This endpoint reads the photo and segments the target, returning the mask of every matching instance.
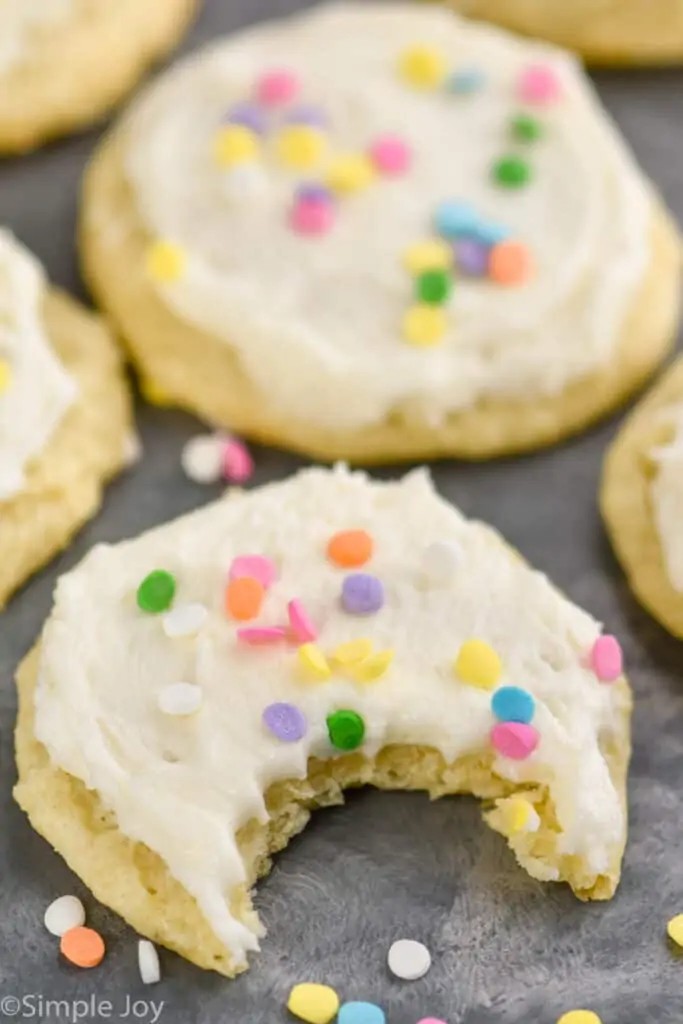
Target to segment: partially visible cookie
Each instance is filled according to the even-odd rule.
[[[32,149],[49,139],[86,126],[100,118],[128,92],[150,65],[169,51],[180,38],[197,7],[199,0],[5,0],[0,6],[0,153],[16,153]]]
[[[602,481],[601,502],[604,518],[616,552],[627,574],[631,586],[639,600],[670,632],[683,638],[683,357],[681,357],[638,406],[619,433],[606,458]]]
[[[38,262],[5,231],[0,231],[0,609],[16,588],[67,544],[72,534],[99,509],[104,482],[125,465],[132,431],[131,409],[120,357],[110,336],[100,320],[63,293],[48,287]]]

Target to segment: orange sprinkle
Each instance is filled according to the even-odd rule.
[[[105,954],[105,945],[101,936],[91,928],[82,926],[72,928],[63,934],[60,941],[60,951],[67,960],[76,966],[83,968],[91,968],[97,966],[102,960]]]
[[[358,567],[364,565],[371,558],[373,551],[373,538],[364,530],[349,530],[337,533],[330,539],[327,549],[327,557],[337,565],[344,568]]]
[[[231,579],[226,590],[226,611],[233,618],[240,621],[245,621],[253,619],[259,614],[265,594],[264,586],[254,577],[245,576]]]
[[[504,241],[495,245],[490,252],[488,268],[490,278],[502,285],[517,285],[523,283],[529,276],[531,272],[531,259],[528,249],[523,243],[512,241]]]

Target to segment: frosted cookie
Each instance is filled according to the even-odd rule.
[[[603,474],[601,501],[604,518],[615,549],[638,599],[669,631],[683,638],[683,358],[681,357],[635,410],[622,429],[607,456]]]
[[[218,43],[164,74],[141,98],[99,151],[86,177],[82,222],[83,261],[93,291],[126,341],[152,398],[186,407],[220,425],[318,457],[363,462],[450,455],[484,457],[548,444],[582,427],[630,395],[668,350],[678,315],[679,241],[674,229],[572,57],[461,19],[431,5],[331,5]]]
[[[316,807],[342,802],[344,788],[368,783],[387,789],[423,789],[433,797],[465,791],[484,799],[487,823],[505,836],[522,866],[538,880],[568,882],[581,899],[609,899],[617,886],[627,829],[625,803],[631,701],[618,643],[528,566],[491,528],[467,519],[437,496],[424,470],[388,485],[342,469],[314,469],[252,492],[239,492],[127,543],[97,547],[59,582],[43,638],[19,671],[20,713],[16,737],[19,781],[15,796],[34,824],[100,899],[123,915],[137,930],[203,966],[231,975],[243,969],[262,932],[248,892]]]
[[[131,431],[129,399],[120,361],[113,342],[99,320],[66,295],[48,286],[38,261],[6,231],[0,229],[0,609],[12,591],[67,544],[73,533],[99,509],[103,484],[127,462]]]
[[[543,38],[579,52],[587,61],[597,64],[625,64],[648,65],[679,63],[683,58],[683,0],[573,0],[569,3],[564,0],[449,0],[452,7],[474,17],[489,19],[514,31]]]
[[[86,126],[100,118],[130,90],[147,68],[175,45],[197,7],[197,0],[0,0],[0,153],[14,153],[32,149],[46,140]]]

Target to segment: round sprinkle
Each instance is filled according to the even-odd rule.
[[[404,252],[403,257],[404,264],[409,271],[416,275],[428,270],[447,270],[453,265],[453,255],[452,250],[446,242],[440,239],[431,239],[422,242],[416,243]]]
[[[366,659],[372,654],[373,648],[373,641],[368,638],[360,638],[339,645],[334,651],[332,655],[333,660],[341,666],[344,667],[356,665]]]
[[[181,717],[191,715],[197,712],[201,706],[202,700],[202,693],[200,687],[189,683],[181,682],[167,685],[159,692],[157,698],[158,707],[164,714]]]
[[[277,136],[275,144],[275,151],[282,164],[294,170],[306,170],[316,166],[323,158],[327,145],[326,137],[319,129],[305,125],[292,125],[282,129]]]
[[[223,445],[222,454],[222,474],[225,480],[232,483],[239,484],[247,482],[254,474],[254,461],[246,445],[240,440],[233,438]]]
[[[483,689],[492,689],[497,683],[502,673],[502,665],[499,657],[492,647],[484,641],[475,638],[465,641],[462,645],[455,662],[455,671],[463,682]]]
[[[321,236],[330,231],[335,221],[335,208],[329,201],[304,200],[295,202],[290,214],[289,222],[292,229],[298,234],[306,236]]]
[[[263,712],[262,719],[265,726],[276,738],[284,742],[296,742],[303,738],[307,731],[307,724],[306,719],[302,711],[293,704],[281,702],[269,705]]]
[[[159,283],[172,283],[180,279],[185,272],[187,261],[185,250],[179,245],[167,240],[159,240],[149,247],[146,254],[146,269],[148,276]]]
[[[184,446],[181,455],[181,465],[188,478],[194,482],[204,484],[214,483],[220,479],[222,469],[224,444],[219,435],[201,435],[190,439]]]
[[[330,189],[335,193],[341,195],[348,195],[367,187],[375,180],[376,174],[375,168],[369,157],[362,153],[356,154],[352,153],[336,157],[329,165],[326,171],[326,181]]]
[[[347,530],[336,533],[330,540],[327,546],[327,558],[338,566],[344,568],[355,568],[366,564],[372,556],[374,546],[372,537],[365,530]]]
[[[307,676],[320,680],[325,680],[330,678],[332,671],[325,656],[319,648],[312,643],[308,643],[301,645],[298,649],[298,655],[299,663]]]
[[[367,1002],[349,1002],[342,1005],[339,1011],[337,1024],[386,1024],[386,1017],[383,1010],[375,1004]]]
[[[592,1011],[583,1009],[572,1010],[564,1014],[558,1019],[557,1024],[602,1024],[601,1018],[597,1014]]]
[[[139,608],[144,611],[157,614],[167,610],[170,606],[174,598],[176,587],[175,577],[169,572],[159,568],[149,573],[140,584],[137,590],[137,603]]]
[[[446,315],[442,308],[429,304],[422,303],[412,306],[406,313],[403,322],[403,334],[406,341],[418,347],[430,347],[443,339],[447,329]]]
[[[425,550],[423,556],[423,571],[429,583],[433,585],[445,585],[451,582],[454,578],[463,561],[462,547],[456,541],[437,541],[430,544]]]
[[[260,147],[258,135],[249,128],[239,124],[234,124],[222,128],[215,134],[212,145],[213,158],[220,167],[225,168],[255,160],[259,157]]]
[[[412,981],[423,977],[431,967],[431,955],[426,946],[419,942],[407,939],[402,939],[393,943],[389,950],[388,957],[388,967],[394,975],[404,980]]]
[[[473,238],[464,238],[454,242],[453,249],[456,266],[459,272],[465,276],[474,277],[487,276],[489,267],[489,247]]]
[[[412,153],[409,145],[402,138],[395,136],[383,136],[375,141],[370,148],[370,155],[375,166],[380,173],[387,176],[397,176],[406,173],[410,166]]]
[[[138,966],[142,982],[147,985],[159,983],[161,976],[159,957],[156,949],[153,943],[145,939],[140,939],[138,943]]]
[[[247,621],[254,618],[259,614],[265,595],[265,588],[259,580],[250,576],[244,576],[231,579],[226,589],[225,604],[227,613],[230,617],[239,621]]]
[[[667,923],[667,933],[671,940],[679,946],[683,947],[683,914],[674,917]]]
[[[12,377],[12,372],[10,364],[6,359],[0,359],[0,394],[6,391],[10,385]]]
[[[453,72],[448,78],[446,82],[446,90],[456,95],[470,95],[482,89],[486,83],[486,77],[484,73],[480,68],[474,66],[472,67],[459,69]]]
[[[502,241],[508,240],[512,233],[510,229],[502,224],[491,221],[480,220],[472,232],[472,238],[486,246],[492,246]]]
[[[447,271],[439,269],[430,269],[419,275],[416,284],[416,292],[419,302],[435,305],[440,305],[446,303],[452,291],[452,279]]]
[[[333,203],[333,196],[331,190],[326,186],[318,182],[304,182],[297,186],[295,194],[295,198],[297,202]]]
[[[164,615],[162,622],[164,633],[170,638],[175,638],[191,636],[197,633],[205,623],[209,614],[207,609],[202,603],[189,603],[178,605]]]
[[[448,200],[439,204],[434,214],[434,227],[437,232],[447,238],[456,238],[468,235],[476,229],[479,219],[477,212],[470,204],[455,200]]]
[[[70,930],[85,925],[85,910],[82,903],[75,895],[65,895],[54,900],[47,908],[44,915],[44,923],[47,930],[53,935],[60,937]]]
[[[258,554],[249,554],[236,557],[232,562],[228,574],[230,580],[246,577],[251,577],[261,583],[264,588],[269,589],[277,578],[277,568],[274,562],[268,557]]]
[[[259,102],[264,105],[271,107],[282,106],[293,101],[301,88],[298,78],[290,69],[272,69],[261,76],[256,85],[256,95]]]
[[[223,119],[224,123],[240,125],[247,128],[252,132],[258,135],[262,135],[266,133],[268,125],[267,116],[261,107],[254,103],[249,103],[245,102],[234,105],[227,113]]]
[[[355,750],[362,744],[365,733],[365,724],[361,716],[353,710],[343,709],[331,713],[327,718],[327,725],[330,742],[335,748],[347,751]]]
[[[502,722],[515,722],[528,724],[533,720],[535,709],[534,697],[527,691],[515,686],[504,686],[497,690],[493,695],[491,703],[493,714]]]
[[[276,644],[287,640],[287,631],[285,627],[275,626],[270,627],[248,627],[237,629],[237,638],[241,642],[251,646],[262,646]]]
[[[520,75],[517,85],[517,94],[525,103],[536,105],[546,105],[559,100],[561,93],[561,83],[558,75],[550,65],[542,64],[534,64],[526,67]]]
[[[83,968],[91,968],[97,966],[102,960],[105,954],[105,945],[101,936],[95,930],[81,926],[70,929],[62,935],[60,943],[60,951],[67,960],[76,966]]]
[[[288,604],[288,613],[290,628],[297,642],[301,644],[314,641],[317,637],[317,630],[305,609],[302,602],[298,599],[293,599]]]
[[[621,647],[618,641],[614,636],[606,634],[596,640],[591,653],[591,665],[598,679],[602,682],[613,682],[621,676],[623,669],[623,657]]]
[[[394,658],[395,652],[390,649],[386,649],[359,660],[346,666],[347,671],[355,681],[362,683],[367,683],[376,681],[384,675],[388,669]]]
[[[297,105],[284,113],[283,118],[284,123],[291,124],[303,124],[322,129],[326,129],[328,122],[328,118],[324,111],[320,107],[312,105]]]
[[[399,71],[404,80],[414,87],[422,89],[434,89],[440,85],[445,77],[447,65],[445,58],[439,50],[433,47],[421,45],[407,49],[401,54],[399,64]]]
[[[310,1024],[329,1024],[337,1014],[339,1007],[339,998],[336,992],[329,986],[311,983],[299,983],[292,988],[287,1003],[287,1009],[296,1017]]]
[[[370,574],[356,573],[346,577],[343,582],[341,600],[344,610],[351,614],[362,615],[372,614],[380,610],[384,603],[385,597],[383,584],[378,578]]]
[[[492,175],[495,181],[500,185],[507,188],[520,188],[526,185],[531,177],[531,167],[523,157],[515,155],[506,155],[494,163],[492,170]]]
[[[531,258],[527,247],[522,243],[511,241],[503,241],[493,246],[489,254],[488,272],[492,280],[501,285],[512,286],[521,284],[530,277],[532,266]]]
[[[511,122],[511,133],[514,139],[521,142],[531,142],[536,141],[543,136],[543,127],[538,119],[529,114],[523,113],[515,116]]]
[[[532,754],[538,745],[540,738],[539,733],[532,725],[514,722],[506,722],[495,725],[491,732],[491,742],[496,751],[505,757],[515,760],[524,760]]]
[[[424,1018],[417,1022],[417,1024],[447,1024],[443,1020],[432,1017]]]

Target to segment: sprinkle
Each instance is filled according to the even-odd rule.
[[[158,953],[153,943],[145,939],[140,939],[138,943],[138,966],[142,982],[146,985],[155,984],[159,982],[161,977],[160,965]]]
[[[475,66],[470,67],[457,70],[450,75],[446,82],[446,89],[450,92],[457,95],[468,95],[478,91],[486,84],[486,77],[483,71]]]
[[[422,567],[428,582],[433,585],[445,585],[451,582],[462,564],[463,554],[461,546],[456,541],[436,541],[427,546],[423,554]]]
[[[324,654],[317,646],[312,643],[308,643],[301,645],[298,649],[298,656],[300,664],[308,675],[320,680],[325,680],[330,678],[332,671]]]
[[[423,977],[429,970],[431,966],[431,956],[427,947],[418,941],[402,939],[394,942],[391,946],[388,953],[388,967],[395,976],[404,980],[413,981]]]
[[[679,946],[683,947],[683,914],[674,917],[667,923],[667,933],[671,940]]]
[[[105,954],[105,945],[101,936],[95,930],[80,926],[69,930],[62,935],[60,943],[60,950],[62,954],[70,963],[82,968],[93,968],[101,962]]]
[[[493,179],[500,185],[507,188],[520,188],[526,185],[531,177],[531,167],[523,157],[515,155],[506,155],[494,163],[492,170]]]
[[[459,272],[466,276],[473,277],[487,276],[489,264],[489,247],[472,238],[464,238],[454,242],[453,249],[456,266]]]
[[[327,144],[325,135],[319,129],[305,125],[293,125],[284,128],[278,133],[275,144],[277,157],[286,166],[295,170],[307,170],[319,164],[325,153]]]
[[[434,214],[434,227],[437,232],[447,238],[456,238],[468,235],[476,229],[479,219],[477,212],[470,204],[461,201],[451,200],[440,202]]]
[[[86,917],[83,903],[74,895],[65,895],[54,900],[47,908],[44,915],[44,923],[46,928],[52,935],[60,937],[71,929],[84,925]]]
[[[343,1004],[339,1012],[337,1024],[386,1024],[386,1018],[382,1009],[375,1004],[367,1002],[350,1002]]]
[[[596,675],[601,682],[613,682],[621,676],[623,669],[623,656],[620,644],[614,636],[606,634],[596,640],[591,653],[591,665]]]
[[[512,241],[503,241],[493,246],[489,254],[489,262],[488,269],[490,278],[498,284],[510,286],[522,284],[531,275],[532,263],[528,249],[523,243]]]
[[[278,739],[284,742],[296,742],[303,738],[307,731],[307,721],[302,711],[293,704],[282,702],[272,704],[265,708],[262,716],[262,720],[266,728]]]
[[[416,295],[420,302],[433,305],[440,305],[446,303],[452,291],[452,278],[446,270],[440,269],[429,269],[418,276],[416,283]]]
[[[326,181],[330,189],[334,192],[341,195],[347,195],[367,187],[375,180],[376,174],[375,167],[367,155],[360,153],[353,153],[335,157],[326,169]]]
[[[283,117],[284,123],[291,124],[303,124],[322,129],[326,129],[328,122],[327,116],[321,108],[313,105],[298,105],[290,110],[286,111]]]
[[[426,304],[416,304],[407,311],[403,321],[403,333],[405,340],[416,346],[423,347],[429,347],[442,340],[446,332],[447,326],[445,313],[442,308]]]
[[[147,250],[146,257],[146,270],[149,277],[160,283],[173,283],[182,277],[185,272],[187,261],[185,250],[179,245],[167,240],[159,240],[151,245]]]
[[[339,1007],[339,998],[336,992],[329,986],[311,983],[299,983],[292,988],[287,1004],[287,1009],[295,1016],[309,1024],[329,1024],[337,1014]]]
[[[258,101],[266,106],[282,106],[293,101],[300,89],[300,84],[296,75],[288,69],[274,69],[262,75],[256,84],[256,94]]]
[[[378,578],[370,574],[362,573],[356,573],[348,576],[343,580],[341,602],[344,610],[351,614],[363,615],[372,614],[380,610],[384,603],[385,597],[383,584]]]
[[[332,193],[328,187],[318,182],[305,182],[298,185],[295,194],[295,200],[298,202],[307,202],[330,203],[334,202]]]
[[[540,738],[538,731],[531,725],[517,722],[506,722],[495,725],[491,732],[491,742],[495,749],[503,756],[515,760],[523,760],[532,754],[538,745]]]
[[[214,434],[210,435],[200,435],[190,439],[184,446],[181,453],[181,465],[188,478],[194,482],[204,484],[209,484],[218,481],[221,475],[223,460],[223,451],[224,445],[220,435]]]
[[[387,671],[395,656],[395,652],[391,649],[386,649],[347,665],[347,670],[354,680],[361,683],[373,682],[382,677]]]
[[[443,1020],[432,1017],[424,1018],[417,1022],[417,1024],[447,1024]]]
[[[292,229],[298,234],[312,236],[319,236],[325,234],[332,228],[335,218],[334,206],[329,201],[310,200],[296,201],[291,211],[289,222]]]
[[[230,109],[222,120],[227,124],[236,124],[247,128],[256,135],[264,135],[268,126],[266,114],[257,104],[244,102],[237,104]]]
[[[172,716],[187,716],[196,713],[202,705],[202,693],[200,687],[189,683],[180,682],[165,686],[157,695],[158,708],[165,714]]]
[[[373,648],[373,641],[368,638],[361,638],[338,645],[332,653],[332,659],[341,666],[346,667],[355,665],[365,660],[372,654]]]
[[[225,604],[227,614],[234,619],[241,621],[247,621],[256,617],[260,612],[265,593],[265,589],[262,583],[256,578],[249,576],[241,576],[230,580],[226,589]]]
[[[455,671],[463,682],[483,689],[492,689],[498,681],[502,673],[502,665],[499,657],[492,647],[482,640],[476,639],[471,639],[464,642],[461,647],[454,665]]]
[[[336,533],[329,541],[327,547],[327,558],[338,566],[344,568],[355,568],[366,564],[372,556],[374,545],[372,537],[365,530],[349,530]]]
[[[493,694],[491,705],[493,713],[500,722],[516,722],[528,724],[533,720],[535,709],[535,704],[533,696],[525,690],[515,686],[503,686]]]
[[[259,646],[270,645],[281,642],[287,639],[287,631],[285,627],[275,626],[270,627],[251,627],[239,628],[236,634],[239,641],[251,646]]]
[[[427,46],[415,46],[404,51],[401,55],[399,63],[399,71],[404,80],[415,87],[423,89],[434,89],[442,83],[446,73],[446,62],[444,56],[438,49]]]
[[[430,239],[425,241],[414,244],[404,252],[403,257],[404,264],[410,272],[417,275],[427,270],[449,269],[453,262],[453,252],[447,243],[440,239]]]
[[[511,133],[514,139],[521,142],[532,142],[541,138],[543,134],[543,128],[538,119],[528,114],[523,113],[515,116],[511,122]]]
[[[187,603],[178,605],[164,615],[162,622],[164,633],[170,638],[186,637],[196,634],[208,619],[208,610],[202,603]]]
[[[570,1011],[564,1014],[558,1019],[557,1024],[602,1024],[601,1018],[597,1014],[592,1011],[583,1009],[579,1009]]]
[[[471,234],[473,239],[487,246],[491,246],[505,240],[509,239],[512,233],[510,229],[501,224],[490,221],[480,220],[474,228]]]
[[[297,641],[301,644],[314,641],[317,637],[317,631],[302,603],[299,599],[293,599],[288,604],[288,614],[290,627]]]
[[[254,475],[254,464],[253,459],[246,445],[240,440],[232,438],[223,446],[222,469],[222,474],[225,480],[232,483],[241,484],[246,482]]]
[[[404,174],[409,169],[412,155],[410,147],[404,140],[396,136],[385,136],[376,140],[370,147],[370,156],[379,172],[387,176],[396,176]]]
[[[522,72],[517,82],[517,95],[526,103],[537,105],[545,105],[558,100],[561,93],[561,85],[558,75],[550,65],[528,65]]]
[[[258,554],[238,555],[231,563],[228,575],[229,580],[251,577],[256,580],[266,589],[270,588],[277,578],[277,568],[274,562],[268,557]]]
[[[138,606],[141,610],[151,613],[160,613],[169,608],[174,598],[176,587],[175,577],[166,570],[159,569],[151,572],[143,579],[138,588],[136,596]]]
[[[12,372],[10,364],[6,359],[0,359],[0,395],[8,389],[12,379]]]
[[[260,145],[257,134],[249,128],[239,124],[234,124],[220,129],[213,138],[212,151],[215,162],[221,167],[225,168],[255,160],[259,157]]]
[[[365,733],[365,725],[361,716],[354,710],[342,709],[329,714],[326,720],[330,742],[335,748],[347,751],[357,749],[363,741]]]
[[[515,796],[503,801],[505,814],[512,834],[523,832],[534,833],[538,831],[540,824],[540,818],[530,801],[522,797]]]

